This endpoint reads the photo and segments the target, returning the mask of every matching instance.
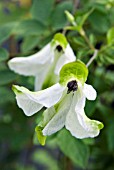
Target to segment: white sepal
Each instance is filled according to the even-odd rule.
[[[23,110],[25,114],[29,116],[32,115],[38,111],[44,106],[49,108],[50,107],[57,103],[60,99],[62,95],[63,90],[64,92],[64,87],[62,86],[58,83],[54,85],[49,88],[47,88],[47,89],[36,92],[32,92],[27,89],[23,87],[15,86],[13,86],[13,89],[16,95],[17,103],[22,110]]]
[[[54,56],[54,52],[51,48],[50,42],[49,44],[48,44],[40,51],[30,56],[26,57],[18,57],[11,59],[8,63],[9,68],[15,72],[19,74],[27,76],[32,76],[30,75],[34,76],[38,74],[39,73],[41,74],[53,60]]]
[[[95,100],[97,95],[96,91],[92,86],[85,83],[84,85],[83,92],[85,96],[88,100]]]

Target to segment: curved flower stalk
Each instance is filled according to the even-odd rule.
[[[39,90],[44,86],[50,82],[49,86],[55,84],[57,81],[58,83],[58,78],[59,72],[63,65],[65,64],[76,60],[76,58],[73,52],[64,35],[59,33],[55,35],[52,41],[45,46],[42,50],[30,56],[26,57],[18,57],[11,59],[8,63],[9,68],[15,72],[22,75],[27,76],[35,76],[35,90]]]
[[[79,138],[96,137],[99,133],[101,128],[102,129],[103,128],[103,124],[99,121],[91,120],[86,116],[84,110],[86,98],[89,100],[95,100],[96,96],[96,92],[94,88],[92,86],[85,83],[86,80],[88,75],[88,70],[84,63],[80,61],[75,61],[77,62],[72,62],[64,65],[62,68],[60,72],[60,78],[59,83],[58,83],[47,89],[36,92],[32,92],[25,88],[24,87],[14,86],[13,87],[14,93],[15,91],[18,106],[22,109],[27,116],[30,116],[39,111],[43,106],[47,107],[43,114],[43,118],[42,120],[36,128],[37,135],[40,143],[44,146],[45,142],[46,136],[50,135],[58,131],[65,126],[71,133],[71,134],[77,138]]]

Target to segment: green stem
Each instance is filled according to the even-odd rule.
[[[98,50],[96,48],[93,55],[86,65],[88,68],[90,65],[97,56],[98,54]]]
[[[86,34],[84,30],[82,29],[84,28],[82,28],[79,33],[80,33],[80,34],[84,39],[87,43],[91,50],[95,50],[94,46],[90,43],[89,39]]]

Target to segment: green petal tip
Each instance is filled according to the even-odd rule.
[[[42,131],[42,127],[38,126],[36,126],[35,131],[39,142],[43,147],[45,144],[45,142],[47,137],[43,135]]]
[[[79,60],[75,61],[77,62],[72,62],[64,65],[61,70],[60,73],[60,78],[59,83],[62,85],[66,86],[66,85],[69,81],[73,80],[77,79],[76,80],[81,82],[81,84],[84,84],[87,79],[88,74],[88,70],[85,64]]]
[[[58,44],[64,49],[65,49],[68,43],[66,38],[63,34],[59,33],[57,33],[56,35],[55,33],[52,43],[52,45]]]
[[[21,91],[19,90],[17,85],[12,85],[12,89],[16,95],[16,93],[21,93]]]
[[[102,123],[101,122],[98,126],[99,130],[103,129],[104,128],[104,124]]]

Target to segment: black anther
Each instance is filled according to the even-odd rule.
[[[77,81],[75,80],[71,80],[73,81],[68,82],[67,86],[68,88],[67,94],[71,92],[71,91],[75,92],[73,91],[77,91],[78,87]]]
[[[55,48],[60,52],[62,51],[62,47],[59,45]]]

